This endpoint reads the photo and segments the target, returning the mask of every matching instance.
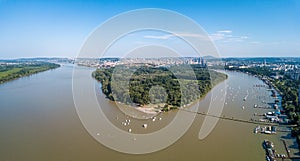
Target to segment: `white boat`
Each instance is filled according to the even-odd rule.
[[[260,128],[261,130],[260,126],[257,126],[256,128],[255,126],[254,133],[256,133],[260,132]]]
[[[272,134],[271,131],[264,131],[265,134]]]
[[[143,127],[146,128],[147,128],[147,124],[143,124]]]

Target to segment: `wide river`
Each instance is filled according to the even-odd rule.
[[[285,153],[282,143],[280,139],[284,134],[273,135],[253,134],[253,128],[258,125],[227,120],[219,120],[212,132],[203,140],[198,140],[198,135],[204,119],[202,115],[197,115],[192,125],[180,139],[170,146],[157,152],[140,155],[121,153],[110,149],[97,142],[86,130],[82,124],[76,112],[73,100],[72,87],[72,77],[73,65],[65,65],[57,69],[22,78],[0,85],[0,160],[7,161],[92,161],[191,161],[261,161],[265,160],[265,152],[262,146],[262,140],[268,139],[273,141],[277,150],[280,153]],[[231,117],[247,120],[254,117],[253,114],[257,113],[261,114],[270,110],[252,108],[254,104],[266,105],[275,101],[270,96],[270,92],[264,87],[253,87],[256,85],[263,85],[263,82],[257,78],[246,74],[234,72],[227,72],[229,79],[216,86],[214,90],[218,90],[219,86],[225,83],[227,84],[227,93],[222,116]],[[99,90],[97,90],[99,99],[109,119],[115,125],[126,132],[130,127],[134,133],[146,133],[150,131],[158,130],[169,123],[173,118],[177,111],[173,111],[160,114],[155,122],[147,120],[131,119],[131,126],[123,126],[124,117],[115,104],[107,100]],[[210,101],[214,99],[210,93],[199,102],[200,106],[199,112],[205,112]],[[76,67],[83,71],[90,74],[94,69],[80,67]],[[149,124],[147,130],[141,126],[145,122]],[[242,100],[248,95],[247,100]],[[93,79],[91,76],[85,79]],[[96,86],[100,84],[95,81]]]

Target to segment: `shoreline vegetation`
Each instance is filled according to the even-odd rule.
[[[138,67],[134,66],[127,66],[121,65],[115,67],[98,69],[93,72],[92,76],[101,83],[103,92],[109,100],[124,104],[133,107],[142,112],[149,114],[154,114],[179,108],[189,106],[195,101],[203,97],[217,84],[227,79],[227,74],[216,72],[200,65],[176,65],[168,67],[155,67],[142,65]]]
[[[59,64],[44,62],[23,62],[19,63],[14,63],[0,64],[0,84],[13,80],[23,77],[28,76],[39,73],[45,71],[53,69],[60,67],[60,65]]]

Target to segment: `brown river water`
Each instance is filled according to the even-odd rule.
[[[212,132],[203,140],[198,140],[198,135],[204,119],[203,115],[197,115],[192,125],[182,137],[169,147],[159,151],[147,154],[141,154],[137,155],[118,152],[110,149],[95,140],[86,130],[82,124],[76,112],[73,100],[72,89],[72,77],[73,65],[65,65],[57,69],[22,78],[0,85],[0,160],[3,161],[261,161],[265,160],[265,152],[262,146],[263,139],[268,139],[274,142],[276,148],[279,153],[285,153],[285,150],[280,139],[289,133],[279,133],[275,135],[254,134],[253,129],[258,125],[227,120],[219,120]],[[266,109],[253,109],[254,104],[264,105],[274,102],[270,95],[270,91],[263,87],[253,87],[258,84],[262,86],[263,82],[257,78],[246,74],[234,72],[227,72],[229,78],[225,81],[215,87],[213,90],[218,90],[222,84],[226,83],[227,89],[227,93],[222,116],[231,117],[247,120],[254,117],[253,114],[257,113],[261,114],[270,111]],[[133,133],[143,134],[156,131],[166,126],[171,122],[178,111],[173,111],[159,114],[156,121],[130,118],[131,124],[123,127],[122,122],[129,117],[122,113],[116,105],[104,97],[100,90],[100,84],[94,80],[96,87],[98,100],[108,119],[117,127],[125,131],[131,128]],[[212,96],[209,92],[199,103],[199,112],[206,112],[209,104],[216,96]],[[76,67],[86,73],[91,73],[94,69],[82,67]],[[141,126],[145,123],[149,124],[147,130]],[[248,96],[246,101],[242,101],[247,94]],[[172,134],[166,133],[164,137],[167,137]],[[85,79],[93,79],[91,76]]]

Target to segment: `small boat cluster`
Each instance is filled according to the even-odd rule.
[[[131,122],[131,120],[129,119],[124,119],[126,120],[121,123],[123,126],[129,126]],[[157,118],[159,117],[151,117],[152,122],[155,122],[157,120],[161,121],[163,119],[161,117]],[[148,127],[148,123],[147,125],[146,123],[141,126],[146,129]],[[130,129],[129,127],[128,132],[131,133],[132,131],[131,127]],[[116,119],[118,120],[120,118],[117,117]]]
[[[276,149],[275,151],[274,146],[273,142],[272,142],[268,140],[264,140],[263,143],[263,148],[265,149],[266,153],[266,160],[269,161],[277,161],[274,159],[279,158],[286,158],[286,155],[284,154],[280,154],[276,153]]]
[[[258,133],[271,134],[276,134],[276,126],[266,126],[260,127],[262,126],[257,126],[256,128],[255,126],[254,133]]]
[[[289,122],[288,118],[287,120],[287,115],[283,114],[280,113],[282,112],[278,109],[274,110],[276,111],[271,111],[263,114],[262,116],[264,116],[264,118],[258,120],[261,122],[269,122],[276,123],[285,124]]]

